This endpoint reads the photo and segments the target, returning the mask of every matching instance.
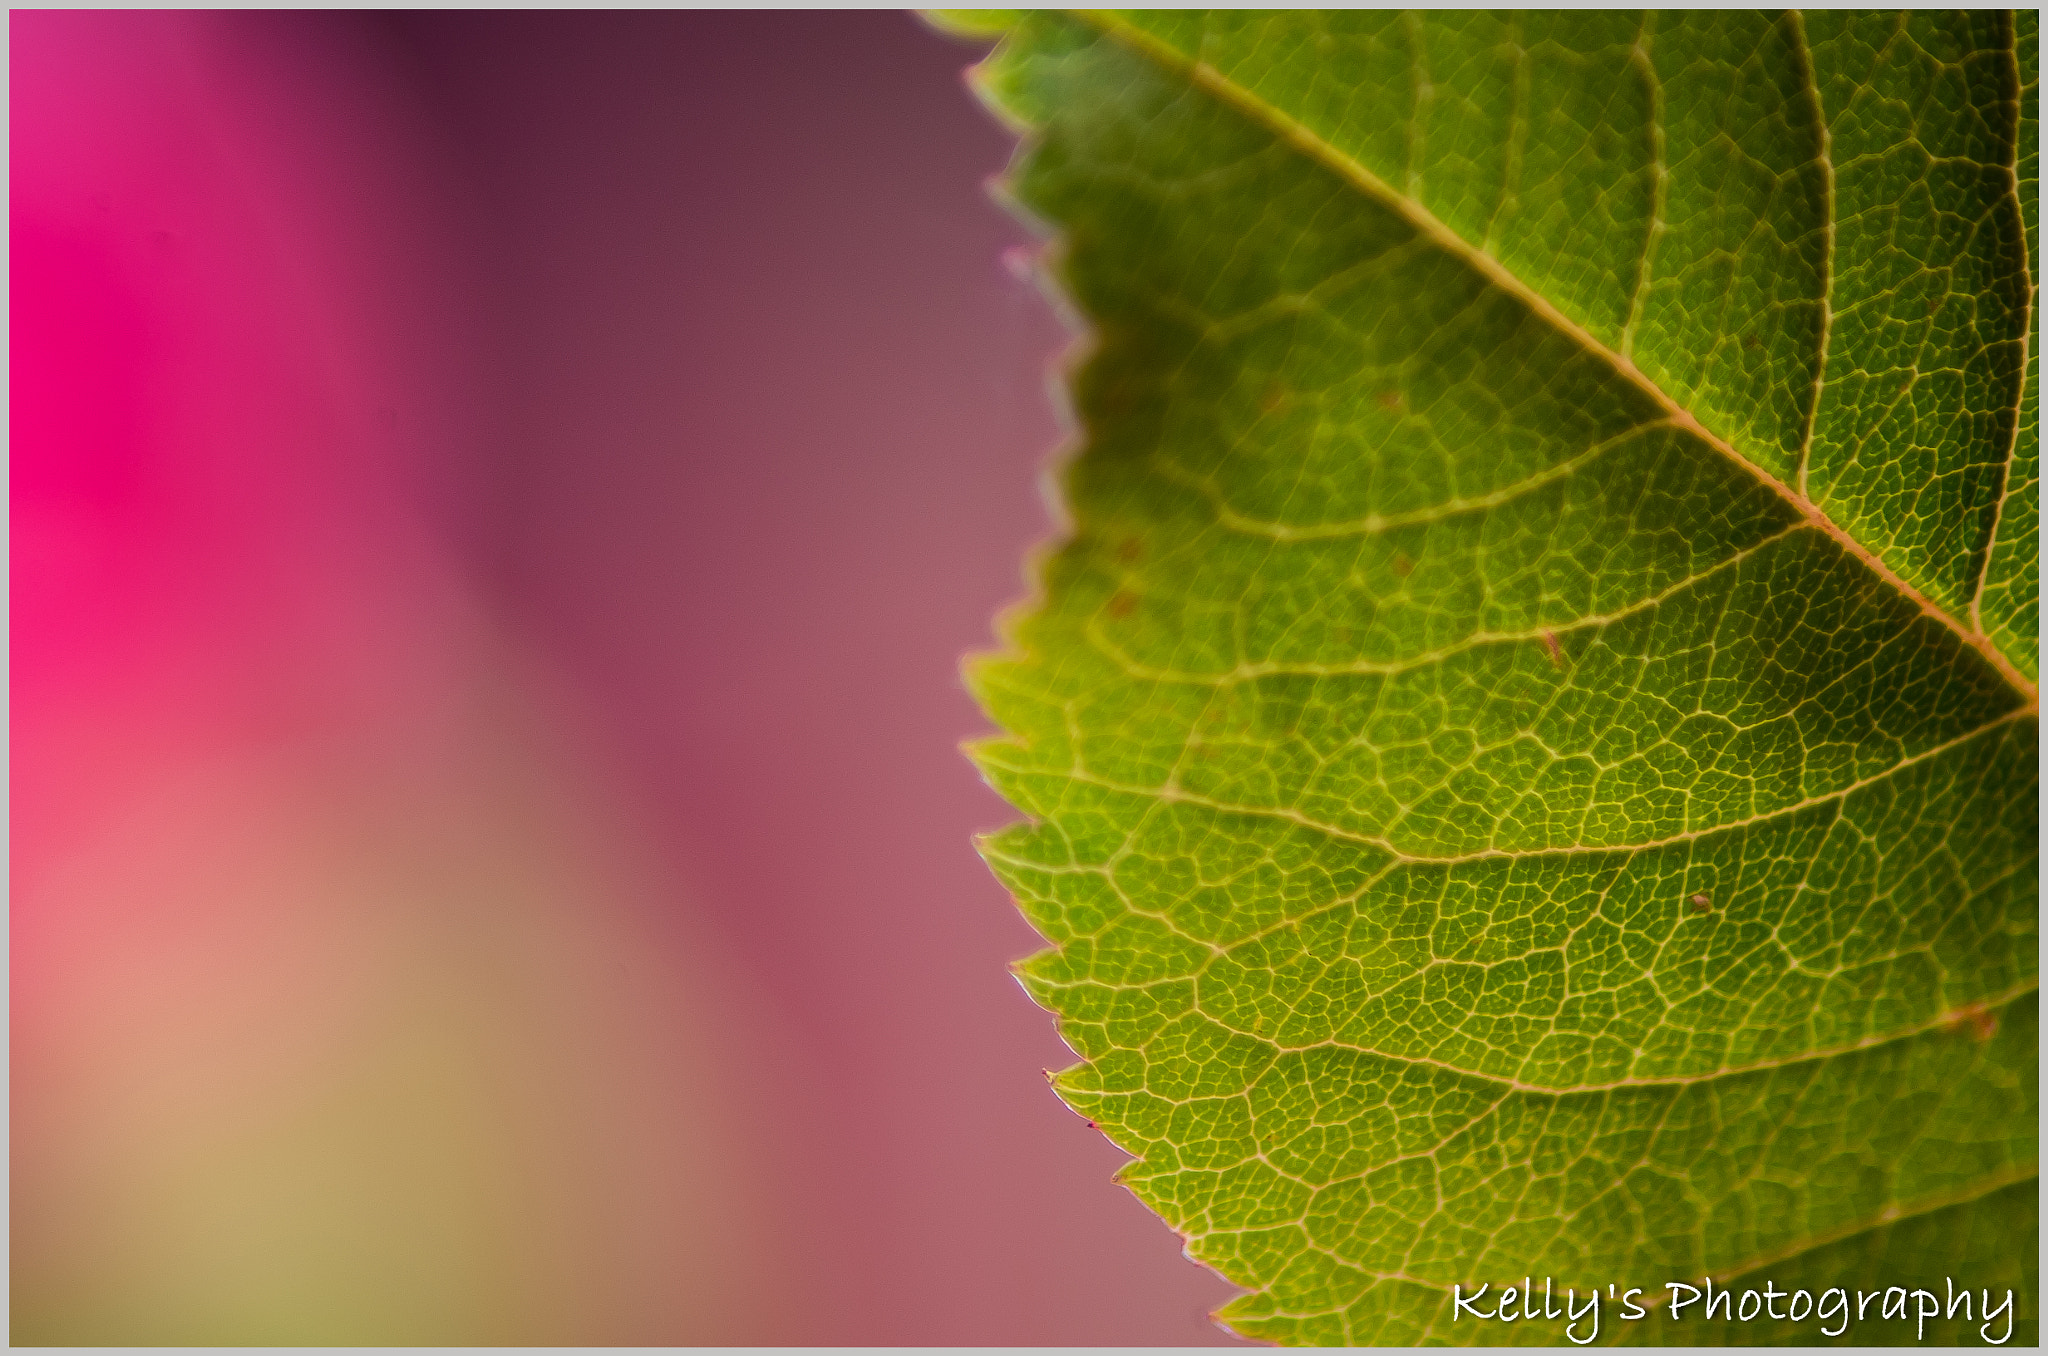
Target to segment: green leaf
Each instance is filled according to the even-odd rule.
[[[1083,445],[1062,477],[1073,533],[1039,563],[1041,597],[1005,621],[1009,652],[972,663],[970,683],[1007,734],[972,750],[987,778],[1031,819],[984,841],[985,856],[1052,947],[1018,968],[1083,1061],[1056,1077],[1058,1094],[1136,1157],[1121,1179],[1245,1294],[1222,1315],[1244,1335],[1288,1342],[1559,1341],[1561,1322],[1483,1323],[1453,1313],[1452,1286],[1663,1287],[1669,1282],[2016,1287],[2024,1341],[2035,1332],[2038,430],[2031,359],[2036,160],[2034,17],[2001,14],[1001,14],[958,21],[1004,37],[976,80],[1026,137],[1008,192],[1058,234],[1052,269],[1094,333],[1071,384]],[[1601,1340],[1817,1340],[1816,1327],[1619,1319],[1610,1304]],[[1844,1341],[1913,1340],[1873,1310]]]

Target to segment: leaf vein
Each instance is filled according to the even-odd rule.
[[[1811,98],[1813,114],[1820,141],[1819,157],[1823,175],[1823,232],[1821,270],[1820,327],[1812,388],[1809,395],[1797,467],[1797,492],[1802,499],[1808,498],[1808,473],[1820,402],[1823,393],[1832,332],[1836,219],[1836,191],[1831,132],[1821,100],[1817,76],[1802,13],[1793,9],[1788,16],[1802,63],[1805,88]]]
[[[1226,813],[1280,818],[1340,840],[1361,843],[1386,851],[1405,864],[1452,865],[1491,859],[1520,859],[1560,855],[1642,852],[1748,828],[1840,800],[1883,781],[1916,764],[1936,758],[2008,724],[2034,717],[2034,712],[2018,708],[1917,754],[1905,756],[1885,769],[1832,790],[1742,819],[1719,823],[1650,840],[1611,844],[1572,844],[1526,849],[1490,848],[1467,854],[1432,856],[1404,852],[1385,837],[1343,828],[1287,807],[1239,804],[1191,792],[1171,782],[1155,787],[1124,783],[1089,773],[1077,766],[1059,774],[1076,783],[1166,803],[1185,803]]]
[[[2007,52],[2013,63],[2011,72],[2017,95],[2013,102],[2012,161],[2006,166],[2014,208],[2022,223],[2017,242],[2022,262],[2021,276],[2026,288],[2020,337],[2020,380],[2012,408],[2011,431],[2000,474],[2000,488],[1994,503],[1991,527],[1981,555],[1969,607],[1970,623],[1981,636],[1986,634],[1981,615],[1982,597],[1990,576],[1991,564],[2011,487],[2012,466],[2016,455],[2026,393],[2030,378],[2028,367],[2034,327],[2037,290],[2024,225],[2024,206],[2020,201],[2018,177],[2019,140],[2023,124],[2025,90],[2013,42],[2009,42]],[[2008,18],[2008,36],[2016,41],[2016,29]]]
[[[1752,474],[1887,583],[1985,658],[2031,709],[2038,706],[2038,688],[1984,635],[1937,605],[1809,500],[1705,427],[1626,357],[1605,345],[1488,254],[1470,245],[1420,204],[1391,188],[1365,167],[1299,122],[1234,82],[1205,61],[1193,60],[1108,11],[1080,10],[1074,14],[1106,36],[1204,92],[1403,217],[1411,227],[1472,268],[1640,389],[1678,423]]]
[[[1128,656],[1091,620],[1085,630],[1090,643],[1131,677],[1146,681],[1217,687],[1273,676],[1331,677],[1396,675],[1436,665],[1460,654],[1490,645],[1527,644],[1588,629],[1602,628],[1658,606],[1790,536],[1811,526],[1799,521],[1753,542],[1699,573],[1677,581],[1657,592],[1608,613],[1591,614],[1571,621],[1513,631],[1477,632],[1455,643],[1405,659],[1324,664],[1301,661],[1255,661],[1209,675],[1148,665]]]

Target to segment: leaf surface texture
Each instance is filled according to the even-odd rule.
[[[2032,353],[2037,84],[2033,14],[1138,14],[1008,15],[978,86],[1028,136],[1007,190],[1058,235],[1056,273],[1094,335],[1071,386],[1084,446],[1062,474],[1073,534],[1040,562],[1040,598],[1005,621],[1009,651],[970,666],[975,692],[1007,733],[974,749],[985,775],[1030,821],[985,839],[984,855],[1052,946],[1019,969],[1083,1061],[1056,1078],[1058,1094],[1136,1157],[1122,1179],[1246,1294],[1223,1314],[1243,1334],[1285,1342],[1557,1341],[1556,1326],[1452,1323],[1450,1286],[1547,1275],[1578,1286],[1889,1270],[2018,1285],[2035,1316],[2038,425]],[[1722,1340],[1648,1322],[1631,1340]]]

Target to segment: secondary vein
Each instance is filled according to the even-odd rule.
[[[1831,340],[1833,269],[1836,206],[1831,134],[1822,104],[1812,54],[1807,38],[1802,14],[1796,10],[1789,12],[1790,24],[1804,65],[1805,87],[1811,98],[1819,138],[1820,162],[1823,173],[1823,244],[1821,266],[1820,331],[1812,389],[1810,393],[1798,462],[1796,491],[1801,499],[1808,498],[1808,470]]]
[[[2028,370],[2037,289],[2035,285],[2024,224],[2017,235],[2026,286],[2021,333],[2020,366],[2021,378],[2012,413],[2012,430],[2002,467],[1999,493],[1994,503],[1992,523],[1978,568],[1969,608],[1971,624],[1980,635],[1986,634],[1981,615],[1981,603],[2003,519],[2003,509],[2010,494],[2012,470],[2029,378]],[[2024,85],[2020,78],[2016,52],[2009,43],[2008,54],[2012,60],[2012,75],[2018,96],[2013,102],[2013,161],[2007,166],[2015,212],[2024,220],[2024,208],[2019,198],[2018,177],[2019,135],[2023,121]]]

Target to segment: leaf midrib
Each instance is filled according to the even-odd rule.
[[[1070,11],[1101,33],[1222,102],[1401,216],[1411,227],[1513,297],[1637,387],[1667,413],[1670,422],[1695,435],[1754,476],[1843,549],[1989,663],[2021,699],[2024,712],[2038,712],[2038,688],[1985,635],[1969,629],[1898,574],[1810,500],[1702,425],[1690,411],[1676,402],[1629,359],[1605,345],[1484,251],[1476,249],[1432,214],[1287,113],[1271,105],[1205,62],[1192,59],[1113,13],[1099,10]]]

